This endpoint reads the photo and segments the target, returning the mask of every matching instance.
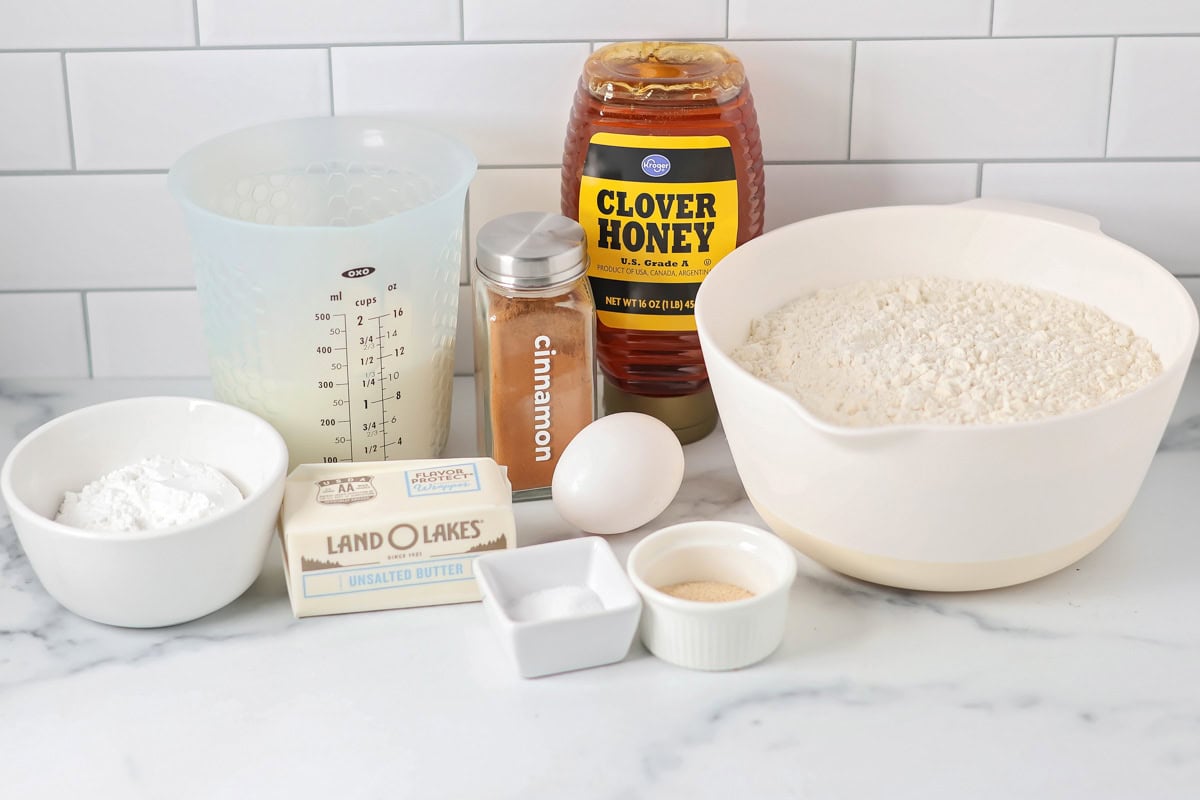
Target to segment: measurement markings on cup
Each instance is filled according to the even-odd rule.
[[[349,453],[349,460],[353,460],[354,452],[353,437],[352,402],[350,384],[350,367],[348,321],[346,313],[336,315],[342,319],[343,348],[339,348],[344,352],[343,362],[345,374],[345,380],[341,385],[345,386],[346,395],[345,400],[347,417],[346,422]]]
[[[388,404],[391,400],[402,400],[402,390],[398,389],[393,390],[401,373],[399,369],[389,370],[386,365],[387,358],[404,356],[405,347],[394,343],[391,353],[386,352],[388,343],[386,340],[398,338],[400,333],[395,329],[384,330],[384,319],[398,319],[403,316],[404,310],[401,306],[386,313],[368,318],[376,321],[377,368],[376,373],[379,382],[380,394],[378,399],[371,401],[380,405],[380,412],[378,434],[382,440],[382,444],[372,446],[382,449],[383,459],[387,460],[388,446],[398,447],[403,445],[403,436],[399,434],[394,442],[388,440],[387,426],[389,422],[395,425],[398,421],[398,414],[392,414]],[[373,437],[376,432],[372,431],[367,434]]]
[[[378,357],[377,372],[379,376],[380,396],[377,401],[380,405],[379,431],[382,442],[383,459],[387,460],[387,449],[389,445],[401,446],[403,437],[398,437],[396,443],[388,442],[387,427],[389,419],[388,400],[401,399],[401,393],[398,389],[392,397],[392,387],[400,374],[398,370],[389,373],[385,362],[390,356],[385,351],[385,339],[395,337],[398,333],[394,330],[384,331],[383,324],[385,319],[401,317],[403,313],[403,308],[397,308],[388,313],[370,317],[377,322],[377,339]],[[403,348],[397,348],[396,355],[403,354]],[[391,419],[394,423],[398,417],[393,416]]]
[[[391,359],[404,356],[406,348],[400,324],[406,309],[398,306],[384,313],[371,315],[329,311],[316,313],[316,321],[324,325],[327,344],[319,344],[316,348],[322,371],[318,376],[317,388],[327,391],[316,423],[330,435],[318,460],[328,463],[393,457],[404,444],[394,402],[402,399],[400,385],[402,372]],[[330,303],[353,302],[356,307],[376,306],[385,299],[379,295],[344,299],[341,293],[330,295]],[[371,407],[380,405],[377,416]],[[352,324],[356,332],[351,336]]]
[[[386,427],[387,405],[387,374],[383,362],[383,320],[387,315],[378,315],[374,317],[377,323],[377,342],[379,355],[380,385],[380,417],[381,433],[383,440],[383,459],[387,461],[387,436]]]
[[[342,338],[342,346],[319,345],[316,349],[319,356],[341,353],[340,358],[326,362],[330,372],[328,379],[318,378],[317,387],[340,395],[339,389],[344,390],[344,396],[335,396],[328,400],[328,416],[321,416],[317,423],[322,427],[335,428],[331,433],[330,444],[346,446],[348,450],[343,456],[321,455],[320,460],[326,463],[334,463],[344,460],[353,460],[353,436],[351,370],[349,350],[348,316],[344,313],[318,312],[314,318],[319,322],[335,322],[340,320],[340,324],[328,327],[327,336]],[[340,300],[340,293],[330,297],[331,302]],[[335,429],[344,425],[344,433],[339,435]],[[343,381],[334,380],[340,371]],[[340,418],[340,413],[346,413],[346,418]]]

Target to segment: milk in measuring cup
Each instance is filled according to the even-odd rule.
[[[246,359],[247,348],[240,349],[242,367],[226,356],[210,359],[216,396],[254,412],[274,425],[288,444],[291,464],[424,458],[442,452],[448,433],[455,328],[449,304],[410,303],[393,283],[379,293],[343,288],[310,305],[313,310],[304,321],[280,320],[274,332],[261,328],[256,332],[259,352]]]
[[[191,239],[216,397],[259,414],[277,428],[287,443],[292,464],[438,457],[448,434],[465,193],[477,163],[469,151],[451,137],[384,117],[321,117],[261,125],[215,138],[184,155],[172,168],[167,182],[183,207]]]

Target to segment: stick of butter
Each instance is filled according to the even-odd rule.
[[[505,468],[488,458],[299,465],[287,478],[280,518],[280,532],[287,585],[293,611],[296,617],[474,601],[481,597],[474,575],[473,562],[480,552],[516,547],[510,483]]]

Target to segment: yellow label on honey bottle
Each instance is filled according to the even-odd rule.
[[[735,248],[738,229],[738,192],[733,153],[725,136],[647,136],[601,132],[591,136],[580,184],[579,219],[587,237],[589,260],[588,273],[599,320],[610,327],[652,331],[695,331],[694,302],[702,280],[719,260]]]

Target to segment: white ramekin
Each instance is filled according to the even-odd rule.
[[[608,543],[599,537],[586,537],[485,553],[476,559],[474,569],[482,595],[483,607],[492,626],[522,677],[532,678],[613,663],[625,659],[636,632],[642,603]],[[555,587],[578,587],[592,590],[601,603],[601,609],[557,614],[541,619],[519,619],[511,611],[524,595]]]
[[[678,524],[652,533],[632,549],[626,567],[644,602],[640,630],[643,643],[657,657],[680,666],[704,670],[729,670],[747,666],[768,657],[779,645],[783,636],[791,584],[796,573],[794,550],[773,534],[749,525],[718,520]],[[738,585],[755,595],[747,599],[723,602],[703,602],[679,599],[657,588],[686,581],[715,581]]]

